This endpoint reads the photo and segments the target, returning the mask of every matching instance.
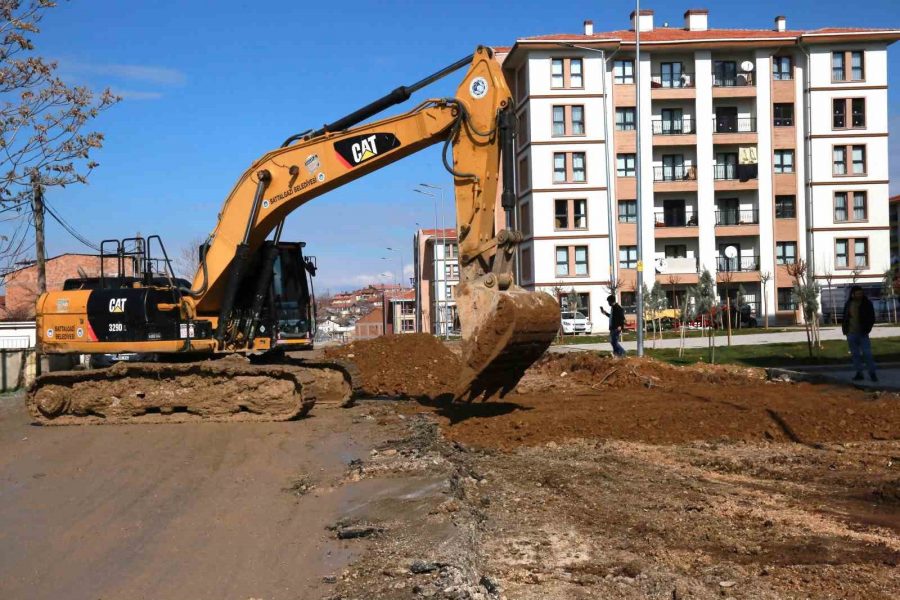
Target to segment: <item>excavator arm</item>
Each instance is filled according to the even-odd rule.
[[[234,300],[250,258],[274,230],[279,237],[283,221],[292,211],[319,196],[432,145],[445,142],[444,161],[454,178],[461,278],[456,299],[462,328],[464,369],[457,396],[468,398],[499,396],[513,388],[527,367],[543,353],[559,329],[559,307],[549,295],[527,292],[513,284],[512,259],[521,235],[511,229],[495,230],[495,206],[501,178],[501,147],[505,145],[504,162],[508,166],[502,205],[508,212],[514,208],[515,196],[512,186],[512,97],[490,48],[479,47],[470,60],[467,72],[453,98],[430,100],[404,114],[355,127],[331,131],[326,127],[265,155],[246,171],[227,198],[188,297],[190,314],[211,319],[220,346],[238,343],[229,327]],[[392,93],[398,101],[408,97],[408,90]],[[370,111],[363,111],[347,119],[365,118]],[[452,164],[447,158],[447,149],[452,147]]]

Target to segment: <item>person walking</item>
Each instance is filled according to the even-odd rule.
[[[611,310],[608,311],[601,307],[601,312],[609,318],[610,341],[613,351],[614,356],[619,357],[624,357],[626,352],[619,342],[625,325],[625,316],[624,309],[620,306],[616,300],[615,295],[610,295],[607,299]]]
[[[853,381],[860,381],[864,379],[863,372],[863,361],[865,361],[870,378],[874,382],[878,381],[875,363],[872,354],[869,335],[874,325],[875,319],[874,306],[866,296],[861,286],[853,285],[850,291],[850,297],[845,305],[843,314],[842,331],[847,339],[852,358],[853,366],[856,372]]]

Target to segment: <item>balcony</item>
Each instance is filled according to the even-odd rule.
[[[660,166],[653,167],[654,182],[667,182],[696,181],[696,169],[694,166],[678,165]]]
[[[759,221],[759,211],[755,209],[740,210],[736,209],[728,209],[724,210],[718,210],[715,212],[716,226],[758,225]]]
[[[662,259],[655,260],[655,268],[657,273],[661,275],[666,275],[687,274],[696,275],[697,271],[697,259],[692,257],[666,257]]]
[[[664,136],[694,134],[696,133],[696,127],[694,121],[689,117],[685,117],[675,120],[653,119],[651,122],[653,135],[660,135]]]
[[[717,258],[717,270],[720,272],[754,272],[759,270],[760,257],[751,255],[741,255],[734,258],[730,258],[722,256]]]
[[[681,72],[667,72],[665,73],[655,73],[651,74],[651,89],[671,89],[694,88],[696,81],[693,73]]]
[[[753,71],[722,69],[724,70],[714,70],[712,74],[713,76],[713,86],[729,88],[738,87],[750,87],[755,86],[754,75]]]
[[[713,118],[714,126],[714,133],[718,134],[729,133],[756,133],[757,129],[756,117],[742,117],[718,116]]]
[[[741,165],[734,163],[718,163],[714,165],[714,190],[721,191],[754,190],[758,188],[758,165]]]
[[[654,212],[654,217],[655,227],[698,227],[698,220],[696,212],[692,209],[682,209],[680,210],[658,210]]]

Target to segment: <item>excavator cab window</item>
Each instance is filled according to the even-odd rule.
[[[273,271],[272,284],[272,306],[275,317],[278,338],[283,339],[312,337],[313,332],[312,306],[313,302],[308,272],[302,252],[302,243],[279,243]]]

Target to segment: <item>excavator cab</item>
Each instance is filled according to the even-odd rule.
[[[315,303],[313,281],[316,271],[315,257],[307,257],[302,253],[306,242],[267,242],[275,251],[269,297],[260,318],[261,322],[269,324],[276,347],[288,349],[311,349],[311,344],[316,332]],[[265,325],[260,325],[260,334],[265,333]]]

